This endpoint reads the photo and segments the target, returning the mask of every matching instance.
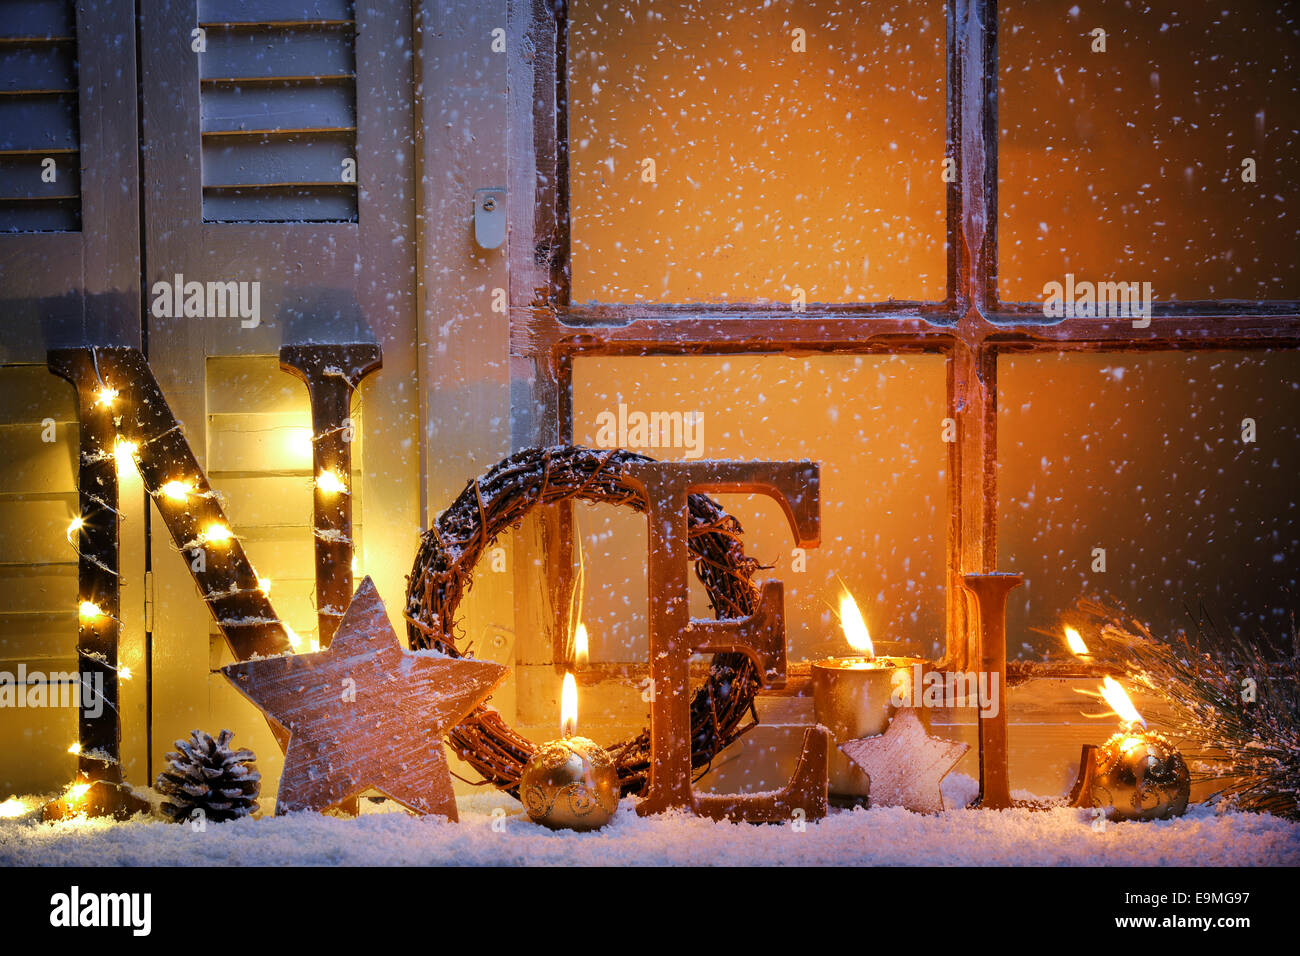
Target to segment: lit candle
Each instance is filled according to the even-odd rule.
[[[844,636],[855,656],[813,661],[811,672],[816,721],[829,730],[831,738],[828,765],[829,794],[832,803],[840,806],[864,804],[869,792],[869,777],[839,750],[839,743],[885,733],[895,709],[894,702],[896,691],[902,698],[911,699],[910,684],[913,665],[921,663],[920,659],[877,657],[867,627],[854,598],[845,589],[840,600],[839,617]]]
[[[1084,746],[1078,779],[1069,798],[1070,805],[1100,808],[1113,820],[1142,820],[1165,819],[1185,813],[1190,795],[1190,773],[1184,759],[1171,741],[1163,735],[1149,729],[1121,684],[1112,677],[1106,676],[1097,692],[1082,690],[1077,692],[1103,699],[1113,715],[1119,718],[1121,728],[1100,747]],[[1085,660],[1091,656],[1080,635],[1073,628],[1065,628],[1066,641],[1072,653]]]
[[[561,739],[544,743],[524,767],[520,785],[520,796],[531,819],[552,829],[592,830],[605,825],[617,809],[620,793],[617,771],[607,752],[592,740],[577,735],[577,690],[574,675],[568,671],[563,678],[561,697]]]

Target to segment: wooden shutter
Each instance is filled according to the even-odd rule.
[[[207,49],[199,55],[202,154],[203,220],[209,222],[355,222],[357,217],[355,20],[350,0],[203,0],[198,14]]]
[[[74,4],[69,0],[12,0],[0,4],[0,232],[64,232],[80,230],[80,149],[77,47]]]

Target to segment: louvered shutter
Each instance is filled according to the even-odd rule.
[[[200,4],[199,25],[205,32],[205,51],[199,55],[202,150],[203,219],[210,222],[353,222],[357,219],[355,24],[349,0],[324,0],[314,3],[297,0],[205,0]]]
[[[74,232],[81,228],[79,98],[75,13],[73,0],[5,0],[0,3],[0,232]]]

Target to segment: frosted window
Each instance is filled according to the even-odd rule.
[[[1019,0],[1000,4],[999,287],[1003,301],[1041,302],[1044,284],[1070,272],[1082,280],[1151,281],[1156,301],[1207,299],[1300,299],[1300,232],[1297,227],[1297,119],[1300,115],[1300,32],[1292,10],[1278,2],[1134,4],[1105,0],[1082,5],[1073,0]],[[1094,28],[1106,30],[1106,52],[1092,52]],[[1243,160],[1254,160],[1256,182],[1243,182]]]
[[[1017,356],[1001,360],[999,375],[999,567],[1026,574],[1026,586],[1010,595],[1008,650],[1031,659],[1061,653],[1058,641],[1030,632],[1032,627],[1050,627],[1080,594],[1112,593],[1161,634],[1193,625],[1192,614],[1207,613],[1218,628],[1248,636],[1289,634],[1300,558],[1300,489],[1295,468],[1300,459],[1300,354],[1201,353]],[[1105,549],[1106,571],[1092,571],[1096,548]],[[1243,441],[1246,419],[1253,421],[1255,442]]]
[[[945,187],[941,177],[945,138],[945,18],[940,2],[844,4],[831,0],[762,4],[695,2],[667,5],[637,0],[580,0],[569,5],[569,129],[574,303],[789,301],[795,286],[804,289],[809,302],[941,300],[946,296]],[[795,30],[805,31],[806,52],[794,52]]]
[[[774,567],[763,575],[784,580],[791,660],[810,659],[849,653],[828,605],[837,603],[840,578],[853,590],[881,652],[939,654],[944,644],[946,511],[945,482],[946,447],[940,438],[945,398],[945,369],[941,356],[729,356],[656,358],[580,357],[574,363],[575,442],[598,447],[604,414],[647,412],[703,411],[702,442],[691,447],[636,448],[656,458],[812,459],[822,464],[822,547],[807,552],[806,570],[795,570],[792,536],[776,503],[767,497],[729,495],[718,498],[744,526],[747,553]],[[646,519],[625,509],[583,506],[576,510],[588,563],[586,615],[593,661],[646,661]],[[711,617],[705,596],[692,576],[694,616]]]

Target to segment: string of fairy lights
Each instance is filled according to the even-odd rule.
[[[214,490],[199,491],[200,475],[179,475],[162,482],[155,488],[149,488],[139,467],[140,443],[117,434],[112,454],[119,481],[137,475],[148,493],[159,507],[183,508],[185,515],[196,500],[218,497]],[[229,525],[219,520],[207,523],[194,539],[177,546],[180,551],[188,552],[200,548],[215,553],[227,547],[236,537]],[[79,559],[86,561],[120,581],[122,573],[107,566],[94,555],[83,552],[78,541],[88,522],[98,515],[85,512],[72,517],[65,535]],[[323,467],[315,470],[312,485],[325,499],[352,494],[347,477],[333,468]],[[122,621],[105,611],[92,597],[79,594],[78,621],[91,627],[111,619],[121,628]],[[94,355],[94,371],[99,384],[94,400],[95,405],[110,412],[121,399],[121,392],[105,382],[98,368],[98,357]],[[319,634],[306,641],[286,622],[278,621],[293,652],[320,650]],[[64,791],[60,801],[76,806],[93,785],[79,771],[77,780]],[[110,514],[116,519],[125,517],[119,509],[84,491],[79,498],[90,503],[98,514]],[[94,655],[98,664],[116,672],[119,681],[128,681],[134,675],[126,664],[111,664],[100,655]],[[78,757],[114,762],[110,755],[84,751],[78,740],[69,745],[67,752]],[[273,581],[254,571],[258,591],[269,598]],[[232,593],[203,588],[203,598],[209,602]],[[326,434],[311,433],[311,445],[314,452],[316,445]],[[351,573],[358,573],[356,555],[351,560]],[[318,537],[330,530],[314,527]],[[164,436],[159,435],[148,440],[155,441]]]

